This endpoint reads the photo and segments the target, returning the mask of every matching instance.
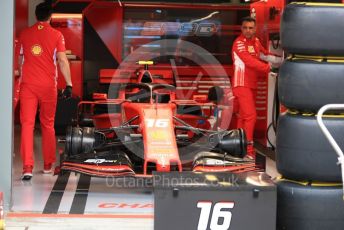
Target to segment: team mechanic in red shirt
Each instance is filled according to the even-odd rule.
[[[20,36],[19,41],[22,57],[19,61],[21,65],[21,70],[22,80],[20,88],[21,146],[21,155],[23,162],[23,180],[30,180],[32,176],[32,172],[34,164],[33,155],[33,133],[37,108],[40,107],[40,120],[42,136],[42,146],[44,165],[43,173],[51,173],[56,156],[56,145],[54,125],[55,113],[57,101],[57,79],[56,56],[67,86],[63,93],[64,98],[71,98],[72,90],[72,85],[68,60],[65,53],[65,45],[63,35],[58,31],[52,28],[49,24],[52,12],[52,7],[44,2],[36,6],[35,12],[38,22],[31,27],[24,30]]]
[[[257,84],[257,75],[267,75],[270,70],[270,65],[260,59],[260,55],[270,55],[261,44],[259,40],[255,35],[256,31],[256,22],[254,18],[248,17],[242,18],[242,24],[241,28],[242,34],[234,41],[232,49],[232,57],[234,65],[234,75],[232,79],[233,94],[235,97],[239,107],[239,111],[237,115],[238,122],[237,126],[245,130],[249,144],[247,150],[248,156],[255,159],[255,152],[253,146],[253,135],[256,119],[256,113],[255,100]]]

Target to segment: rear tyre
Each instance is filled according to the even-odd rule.
[[[286,60],[280,68],[278,83],[278,93],[280,102],[288,108],[300,111],[305,111],[316,112],[324,105],[332,103],[344,103],[344,90],[342,90],[340,86],[344,85],[344,79],[343,75],[344,71],[344,65],[341,63],[319,62],[307,60]]]
[[[344,46],[342,32],[344,29],[344,23],[337,23],[343,20],[344,16],[344,7],[339,4],[335,5],[327,4],[317,5],[306,3],[295,3],[293,4],[289,4],[284,10],[281,25],[281,33],[282,47],[286,52],[296,54],[334,56],[344,56]]]
[[[337,186],[317,186],[319,187],[298,184],[293,182],[279,181],[277,183],[277,230],[322,230],[327,229],[336,230],[340,230],[344,229],[344,203],[342,197],[343,193],[341,185]]]
[[[276,140],[277,144],[276,153],[276,164],[278,172],[282,174],[285,178],[298,180],[336,182],[341,182],[341,170],[339,165],[337,165],[337,155],[336,153],[321,131],[316,121],[315,116],[305,116],[285,114],[280,116],[278,123],[277,135]],[[344,118],[340,118],[324,118],[325,125],[329,130],[342,150],[344,147]]]

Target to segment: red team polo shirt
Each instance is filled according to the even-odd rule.
[[[56,59],[56,52],[65,52],[65,45],[64,38],[62,33],[52,28],[49,23],[43,22],[39,22],[34,25],[24,30],[21,34],[19,39],[19,43],[21,47],[21,52],[24,57],[24,62],[22,68],[22,83],[27,84],[37,85],[45,87],[55,87],[57,78]]]

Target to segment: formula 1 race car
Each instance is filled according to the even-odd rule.
[[[103,95],[97,94],[93,97],[99,99],[92,101],[80,101],[78,108],[78,116],[76,125],[67,129],[65,144],[65,151],[61,154],[60,171],[72,171],[100,177],[115,176],[150,176],[153,171],[165,172],[174,171],[221,172],[239,172],[256,170],[255,163],[251,160],[245,159],[247,143],[245,133],[242,129],[224,130],[217,128],[217,115],[215,124],[211,125],[209,119],[214,112],[218,114],[221,107],[217,103],[223,96],[223,89],[217,85],[209,89],[207,102],[198,102],[194,100],[176,100],[176,87],[171,84],[158,83],[148,69],[149,62],[139,62],[146,66],[136,71],[137,82],[121,83],[116,89],[117,98],[109,99]]]

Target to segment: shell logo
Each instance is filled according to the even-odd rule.
[[[157,141],[159,141],[166,140],[168,137],[167,133],[163,131],[152,131],[150,135],[152,139],[152,140]]]
[[[31,47],[31,51],[34,56],[40,56],[43,51],[40,45],[36,44]]]

